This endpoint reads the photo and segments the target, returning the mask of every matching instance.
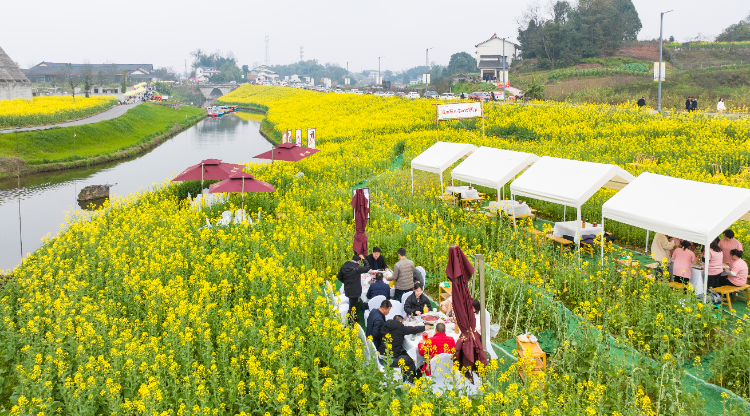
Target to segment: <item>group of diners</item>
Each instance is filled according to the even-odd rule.
[[[708,267],[708,287],[713,288],[725,286],[733,286],[740,287],[747,284],[748,274],[748,266],[743,257],[743,245],[734,237],[734,233],[730,228],[723,232],[723,238],[717,237],[709,246],[709,262],[703,267]],[[652,244],[652,256],[655,260],[668,263],[668,273],[678,283],[688,283],[691,276],[691,270],[694,265],[705,259],[704,252],[705,247],[686,240],[671,237],[657,232]]]
[[[360,276],[372,269],[378,270],[373,283],[369,285],[366,296],[369,301],[381,295],[384,299],[379,307],[370,309],[366,322],[366,337],[371,338],[376,349],[380,355],[381,365],[387,365],[382,361],[389,349],[392,354],[391,366],[403,368],[404,381],[413,382],[414,378],[423,375],[430,375],[430,359],[442,353],[455,353],[455,338],[446,332],[458,332],[454,319],[452,303],[450,298],[440,304],[441,311],[447,316],[446,323],[434,324],[435,334],[431,337],[418,344],[418,353],[425,358],[423,366],[419,369],[404,347],[404,337],[422,333],[434,326],[429,324],[410,326],[404,324],[405,316],[419,316],[431,310],[432,303],[424,292],[424,277],[417,273],[413,261],[407,258],[405,248],[399,248],[396,253],[399,259],[389,277],[385,277],[388,267],[378,247],[374,247],[371,255],[355,254],[350,260],[343,264],[337,276],[344,286],[344,295],[349,299],[348,321],[353,327],[357,322],[357,307],[367,310],[367,305],[360,302],[362,291]],[[392,300],[400,301],[410,292],[403,303],[403,315],[396,313],[388,320],[393,305]],[[480,302],[474,299],[473,304],[478,332],[480,323],[479,314]],[[395,290],[391,296],[391,285],[385,281],[391,281]],[[398,362],[404,362],[401,367]]]

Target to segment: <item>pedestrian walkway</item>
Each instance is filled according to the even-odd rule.
[[[17,131],[21,132],[43,130],[58,127],[67,127],[76,126],[100,122],[117,118],[125,114],[130,109],[138,105],[139,103],[134,104],[117,105],[100,113],[78,120],[55,124],[15,129],[8,129],[0,130],[0,133],[12,133]]]

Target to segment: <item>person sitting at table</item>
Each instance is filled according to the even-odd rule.
[[[391,302],[386,299],[381,304],[379,308],[371,310],[366,323],[366,337],[372,337],[373,343],[376,349],[379,350],[382,342],[382,336],[380,331],[383,325],[386,321],[386,317],[390,311],[392,306]]]
[[[748,272],[748,265],[743,259],[743,251],[735,249],[730,253],[732,259],[730,264],[727,268],[728,272],[726,276],[721,275],[714,280],[715,287],[728,286],[733,286],[740,287],[747,284]]]
[[[370,268],[365,257],[361,254],[355,254],[350,261],[348,261],[342,265],[337,275],[338,280],[344,285],[344,294],[349,300],[349,310],[348,312],[351,325],[356,324],[357,320],[356,308],[358,304],[359,298],[362,292],[361,279],[361,274],[369,272]],[[361,267],[359,263],[360,259],[364,263]]]
[[[405,336],[413,334],[418,334],[425,331],[425,326],[405,326],[403,323],[404,318],[399,315],[395,315],[393,319],[386,321],[380,330],[382,340],[378,351],[383,357],[387,351],[392,351],[392,357],[391,367],[395,368],[399,368],[399,363],[402,359],[404,363],[402,370],[405,381],[412,383],[416,374],[417,369],[414,361],[403,348],[403,344]]]
[[[718,243],[721,249],[723,254],[723,264],[730,264],[732,260],[731,251],[736,249],[742,251],[743,249],[741,242],[734,238],[735,234],[731,229],[727,229],[724,233],[724,238]]]
[[[371,254],[367,256],[367,260],[369,265],[370,265],[372,270],[379,270],[386,271],[388,266],[385,261],[383,255],[382,257],[380,248],[376,246],[373,250]]]
[[[404,312],[410,315],[420,315],[424,312],[424,307],[427,306],[428,310],[432,307],[429,299],[427,297],[423,292],[423,288],[421,284],[415,282],[412,294],[408,296],[404,304]]]
[[[670,240],[669,236],[660,233],[656,233],[651,248],[652,254],[652,258],[661,264],[661,263],[666,262],[669,267],[669,273],[672,274],[672,263],[671,250],[675,248],[676,244]]]
[[[709,246],[709,256],[710,256],[708,264],[708,287],[718,287],[714,285],[717,278],[721,277],[723,270],[723,254],[721,249],[719,246],[720,239],[717,237],[711,243]]]
[[[682,240],[680,244],[680,248],[675,249],[672,255],[673,263],[673,276],[675,282],[684,283],[688,283],[692,272],[692,265],[696,260],[696,255],[691,249],[692,244],[688,241]]]
[[[385,299],[390,299],[390,286],[383,281],[383,272],[378,272],[375,277],[375,282],[369,286],[367,293],[367,299],[370,300],[377,296],[381,295],[385,296]]]
[[[452,296],[449,296],[448,298],[440,303],[440,308],[443,313],[450,318],[452,318],[454,314],[453,312],[452,301]]]
[[[413,261],[406,258],[406,251],[403,247],[398,249],[397,253],[399,260],[394,266],[393,275],[387,279],[390,281],[395,281],[394,287],[395,287],[394,299],[400,301],[403,295],[409,291],[413,290],[414,283],[413,280],[415,266]]]
[[[453,354],[455,351],[455,340],[446,334],[446,328],[444,323],[438,323],[436,326],[436,333],[424,343],[419,343],[418,350],[420,355],[424,357],[425,361],[422,367],[422,375],[431,376],[430,359],[442,353],[446,353]]]

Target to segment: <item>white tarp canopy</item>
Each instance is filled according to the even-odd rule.
[[[638,227],[702,244],[708,244],[739,219],[750,220],[750,189],[713,184],[665,176],[644,172],[620,192],[603,204],[602,211],[603,217]]]
[[[513,195],[519,195],[572,207],[576,207],[580,217],[580,207],[601,188],[619,190],[632,181],[635,177],[617,165],[581,161],[544,156],[535,163],[511,184],[510,188]]]
[[[704,245],[708,247],[713,240],[738,220],[750,221],[750,189],[701,182],[665,176],[644,172],[621,191],[602,205],[602,222],[607,218],[631,225]],[[708,267],[704,267],[704,286],[703,293],[707,293]],[[711,250],[705,250],[705,264],[708,264]]]
[[[451,178],[474,184],[498,189],[498,201],[500,197],[500,190],[506,183],[540,159],[534,154],[481,146],[454,169],[451,173]]]
[[[439,174],[441,179],[441,193],[443,188],[442,173],[454,163],[463,157],[475,151],[477,147],[471,144],[444,142],[438,142],[416,157],[411,162],[412,191],[413,193],[413,173],[415,169]]]

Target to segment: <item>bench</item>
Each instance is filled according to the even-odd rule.
[[[445,194],[437,196],[436,195],[436,199],[441,200],[445,202],[454,202],[454,196],[451,194]]]
[[[485,199],[482,197],[474,197],[472,198],[466,198],[460,199],[460,201],[462,205],[462,207],[466,208],[473,202],[483,201]]]
[[[728,286],[724,286],[713,288],[713,290],[721,295],[724,299],[730,310],[732,310],[731,299],[730,295],[734,293],[738,293],[744,291],[745,293],[744,295],[746,303],[750,300],[750,285],[739,286],[741,287],[726,285]]]
[[[541,241],[541,237],[545,235],[543,231],[536,230],[536,229],[532,227],[528,227],[526,230],[530,233],[531,233],[533,237],[536,241],[537,245],[539,245]]]
[[[562,253],[563,247],[568,245],[573,244],[573,242],[564,238],[555,236],[551,234],[547,234],[546,237],[547,238],[553,241],[553,245],[555,241],[556,242],[560,244],[560,253],[562,256]]]
[[[722,174],[723,176],[723,169],[722,165],[718,164],[711,164],[712,173],[714,176],[718,174]]]
[[[748,181],[749,178],[750,180],[750,167],[747,167],[741,166],[735,179],[739,181]]]

